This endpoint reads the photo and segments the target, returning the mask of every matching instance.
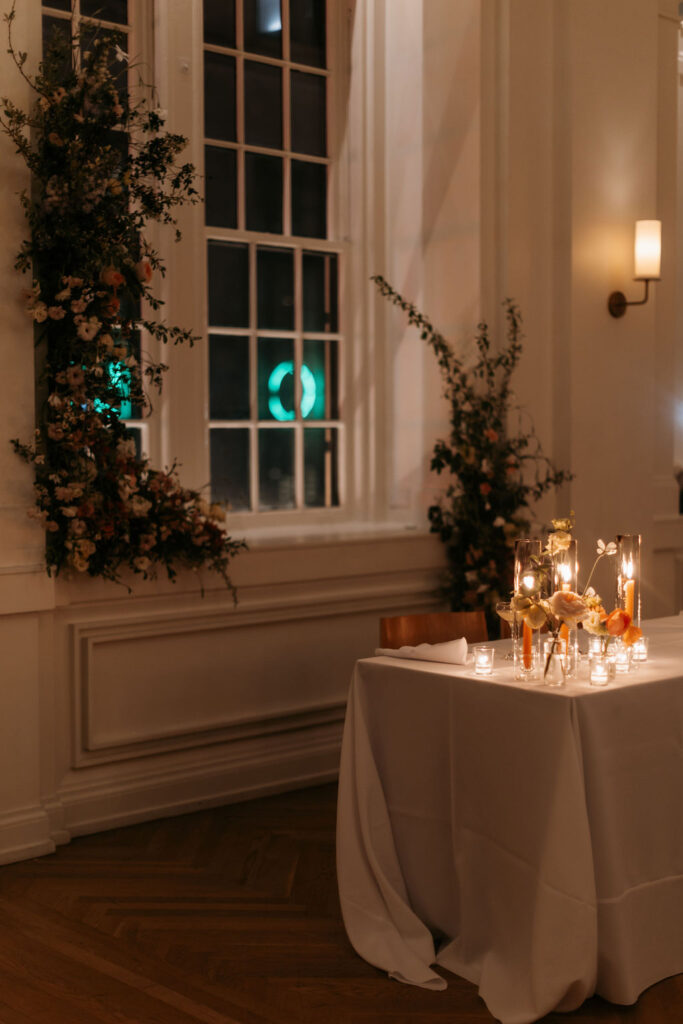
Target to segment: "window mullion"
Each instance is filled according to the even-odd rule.
[[[294,254],[294,306],[295,314],[294,323],[295,329],[294,352],[295,451],[295,503],[297,508],[304,508],[304,454],[303,431],[301,408],[302,399],[303,331],[303,287],[302,252],[300,248],[296,248]]]
[[[250,413],[251,417],[250,436],[250,457],[249,461],[250,495],[251,509],[256,512],[259,507],[258,444],[258,377],[257,373],[258,351],[257,331],[258,325],[257,264],[256,245],[249,244],[249,310],[250,336]]]

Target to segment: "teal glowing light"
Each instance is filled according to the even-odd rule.
[[[114,409],[121,420],[132,419],[132,404],[130,400],[130,372],[123,362],[110,362],[107,369],[111,383],[121,397],[120,407]],[[111,408],[108,404],[96,399],[94,403],[95,412],[105,412]]]
[[[280,398],[280,393],[283,381],[290,374],[295,373],[292,360],[279,363],[273,370],[268,379],[268,407],[271,414],[277,421],[286,421],[295,419],[294,409],[286,410]],[[302,418],[307,418],[313,410],[318,392],[315,375],[307,365],[303,364],[301,368],[301,384],[302,388],[301,411]]]

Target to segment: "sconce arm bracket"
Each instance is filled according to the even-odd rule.
[[[649,279],[644,279],[645,291],[644,296],[641,300],[627,301],[623,292],[619,291],[615,291],[611,293],[608,299],[608,309],[610,314],[616,318],[622,317],[625,313],[628,306],[633,305],[641,305],[646,303],[648,299],[649,283]]]

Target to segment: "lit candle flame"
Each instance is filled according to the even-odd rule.
[[[633,562],[630,558],[629,560],[623,560],[622,567],[622,574],[628,579],[633,579],[634,573],[634,569]]]
[[[559,573],[564,583],[570,583],[572,574],[570,566],[565,564],[560,564],[558,568],[559,569]]]
[[[522,578],[522,584],[524,588],[530,591],[534,588],[536,581],[534,575],[527,575]]]

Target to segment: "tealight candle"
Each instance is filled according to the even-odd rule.
[[[475,674],[480,675],[491,675],[493,670],[494,648],[489,646],[479,646],[474,649],[475,667]]]
[[[632,646],[632,659],[634,663],[642,663],[648,661],[648,638],[644,636],[634,642]]]
[[[602,637],[592,633],[588,638],[588,650],[589,654],[598,654],[602,652],[603,646]]]
[[[596,654],[591,656],[590,663],[590,674],[589,681],[592,686],[604,686],[608,684],[610,673],[610,667],[606,657],[601,654]]]

